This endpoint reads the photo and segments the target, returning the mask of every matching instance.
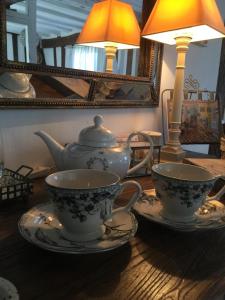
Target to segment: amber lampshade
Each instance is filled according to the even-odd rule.
[[[82,45],[98,47],[104,48],[106,46],[113,46],[119,49],[125,49],[138,48],[140,43],[140,30],[139,25],[134,12],[132,8],[129,4],[116,0],[104,0],[93,5],[92,9],[77,40],[76,43]]]
[[[176,43],[175,38],[178,37],[186,36],[190,37],[192,42],[224,37],[225,35],[225,31],[224,24],[215,0],[158,0],[155,5],[153,10],[142,32],[143,37],[171,45]]]

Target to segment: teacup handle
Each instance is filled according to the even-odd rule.
[[[216,194],[210,197],[207,197],[207,201],[213,200],[216,199],[214,200],[219,200],[221,196],[223,196],[225,193],[225,184]],[[222,178],[224,180],[225,180],[225,176],[223,175],[219,175],[214,177],[217,179]]]
[[[136,190],[131,197],[131,198],[126,206],[113,209],[113,214],[118,212],[119,211],[129,211],[135,202],[138,200],[142,193],[142,189],[141,185],[137,182],[132,180],[130,180],[123,183],[121,183],[121,188],[120,193],[126,188],[131,186],[135,187]]]

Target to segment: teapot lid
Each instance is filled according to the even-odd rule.
[[[107,129],[102,125],[103,121],[103,117],[100,115],[98,115],[94,117],[94,125],[83,129],[80,133],[79,136],[79,142],[77,142],[81,145],[93,147],[109,147],[107,148],[119,146],[118,145],[115,137],[110,130]]]

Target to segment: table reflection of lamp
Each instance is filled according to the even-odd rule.
[[[185,62],[186,54],[188,50],[190,42],[200,41],[224,37],[225,31],[224,24],[217,6],[215,0],[158,0],[155,5],[153,10],[143,30],[141,35],[145,38],[172,45],[176,43],[177,56],[178,54],[177,61],[175,82],[171,116],[169,122],[169,138],[167,144],[162,148],[161,155],[162,159],[177,161],[184,159],[185,153],[181,146],[179,139],[180,132],[182,104],[184,96],[183,94]]]
[[[106,0],[94,4],[89,15],[79,36],[76,43],[81,45],[98,47],[105,48],[106,54],[106,72],[113,72],[113,61],[115,57],[117,49],[128,49],[139,48],[140,40],[140,29],[134,12],[132,8],[129,4],[116,0]]]

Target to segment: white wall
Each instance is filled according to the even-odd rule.
[[[50,165],[53,163],[46,147],[39,137],[35,136],[33,133],[38,130],[44,130],[50,134],[63,144],[67,142],[77,141],[80,130],[92,124],[93,117],[97,114],[103,114],[105,121],[105,126],[113,131],[116,135],[121,136],[127,135],[134,130],[158,130],[159,126],[156,116],[158,109],[117,109],[87,110],[63,109],[29,110],[0,110],[0,123],[2,138],[4,146],[4,153],[6,166],[14,169],[23,163],[34,167],[40,165]]]
[[[56,138],[61,143],[76,141],[79,133],[82,128],[92,124],[93,117],[97,114],[103,114],[105,121],[105,126],[112,130],[115,135],[119,136],[126,135],[135,130],[161,130],[161,124],[162,122],[160,104],[159,108],[149,109],[104,109],[100,110],[78,109],[70,109],[20,110],[0,110],[0,125],[4,149],[5,162],[7,167],[14,169],[23,163],[34,167],[40,165],[52,165],[53,162],[46,147],[40,139],[32,133],[41,129],[46,131]],[[215,91],[217,79],[221,45],[221,41],[209,41],[208,47],[203,48],[195,46],[191,46],[188,54],[187,61],[186,75],[192,74],[194,78],[198,79],[202,88],[206,88]],[[175,47],[169,46],[165,46],[162,73],[161,90],[168,88],[173,88],[176,59],[176,54]],[[225,5],[224,0],[218,1],[225,15]]]

